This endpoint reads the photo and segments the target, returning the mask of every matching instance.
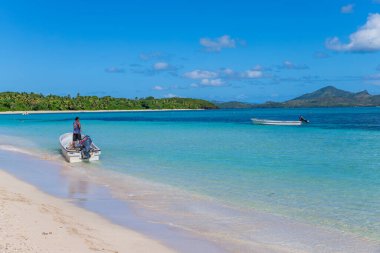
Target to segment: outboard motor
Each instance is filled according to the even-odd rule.
[[[301,121],[303,123],[309,123],[309,120],[305,119],[302,115],[299,117],[299,121]]]
[[[92,140],[89,136],[85,135],[80,141],[81,151],[82,159],[88,159],[92,156],[91,155],[90,153],[92,148],[91,149]]]

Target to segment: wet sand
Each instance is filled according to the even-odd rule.
[[[156,241],[136,232],[111,223],[98,215],[87,211],[63,200],[46,194],[40,191],[33,186],[19,180],[0,169],[0,252],[92,252],[96,251],[103,252],[176,252]]]

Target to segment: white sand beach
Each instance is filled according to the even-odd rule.
[[[136,232],[111,223],[99,216],[58,198],[45,194],[29,184],[23,182],[9,174],[0,170],[0,252],[8,253],[19,252],[34,252],[38,253],[51,252],[57,253],[62,252],[114,252],[175,252],[156,241]]]

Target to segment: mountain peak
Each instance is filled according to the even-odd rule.
[[[303,95],[292,100],[290,101],[297,100],[311,99],[324,98],[341,97],[345,97],[352,96],[353,93],[346,91],[335,88],[337,87],[331,86],[327,86],[325,87],[324,87],[311,93],[306,93],[308,94]]]
[[[284,102],[267,102],[263,104],[249,104],[236,102],[228,103],[223,103],[223,107],[222,105],[221,108],[249,108],[264,107],[268,108],[279,107],[336,107],[359,106],[380,106],[380,95],[374,95],[369,94],[367,90],[364,90],[356,93],[342,90],[337,88],[333,86],[327,86],[315,91]]]
[[[356,93],[356,95],[370,95],[368,91],[367,90],[363,90],[363,91]]]
[[[330,85],[329,86],[325,86],[325,87],[319,89],[320,91],[335,90],[340,90],[335,87]]]

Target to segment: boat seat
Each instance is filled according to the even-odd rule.
[[[81,150],[79,148],[75,148],[73,144],[74,143],[71,143],[65,147],[66,150],[72,152],[77,152]]]
[[[70,146],[67,146],[64,148],[68,151],[72,151],[73,152],[77,151],[74,147]]]

